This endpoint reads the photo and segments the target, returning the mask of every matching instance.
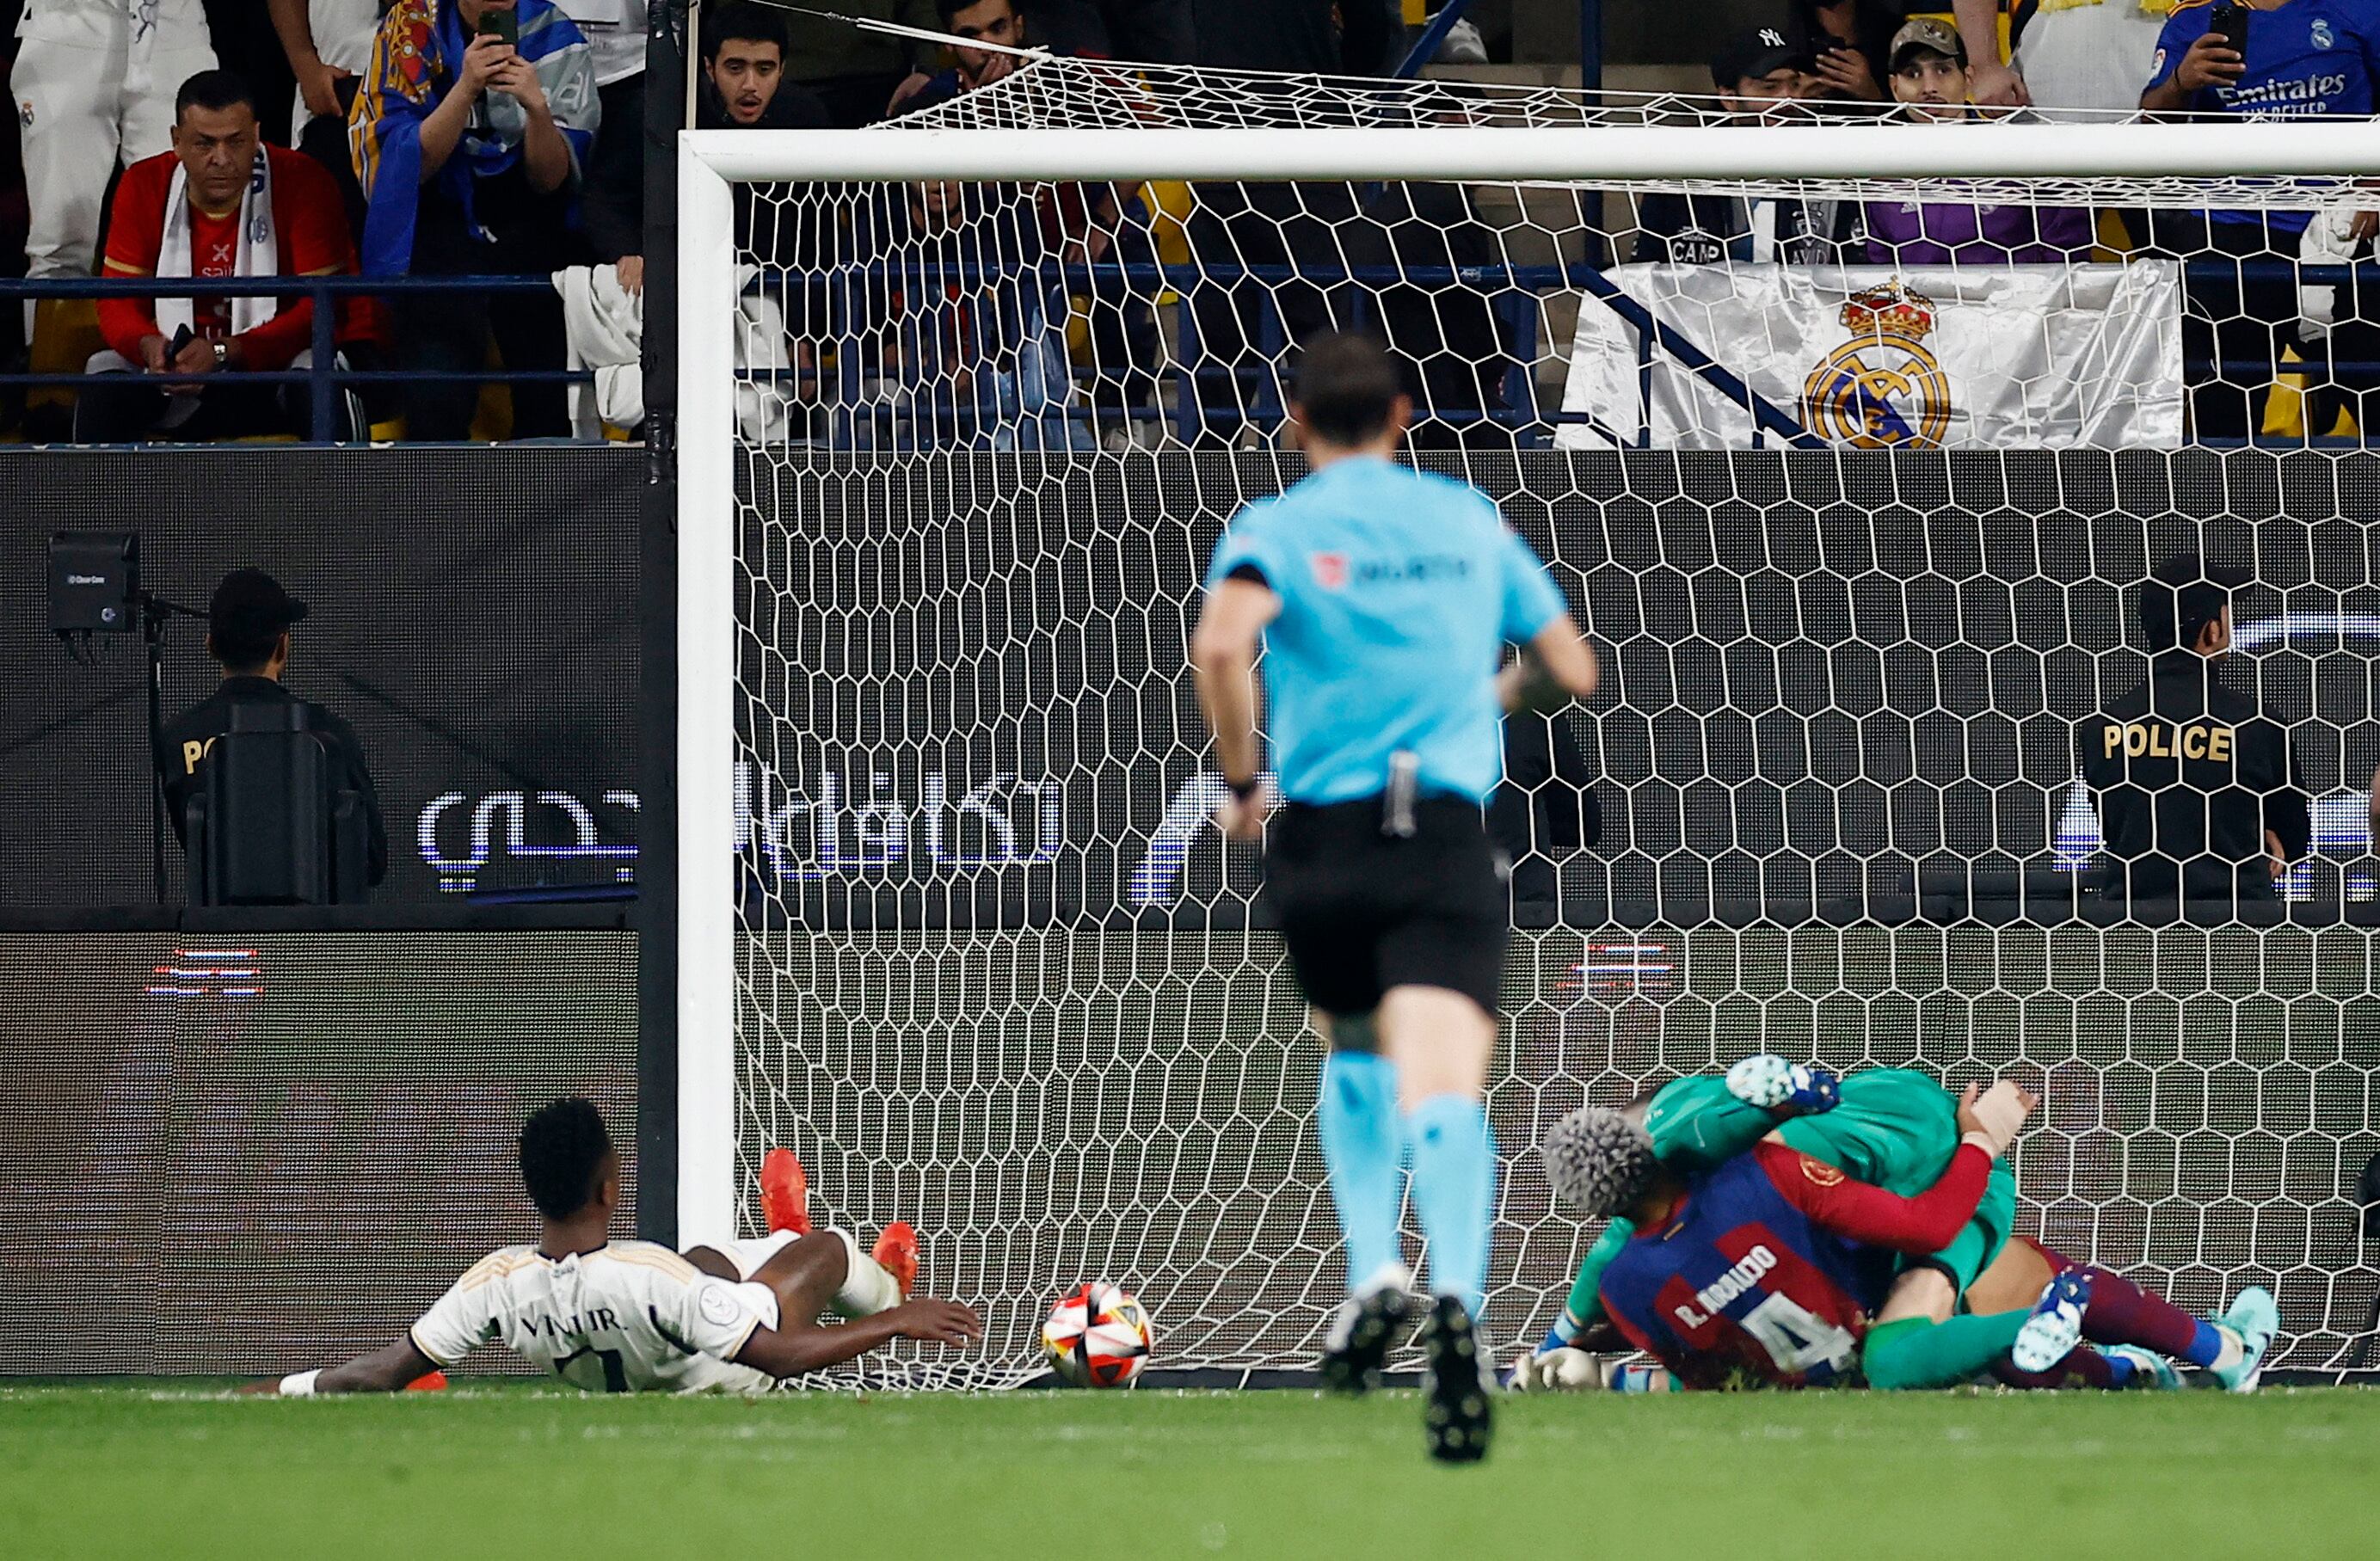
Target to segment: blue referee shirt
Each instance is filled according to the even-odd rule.
[[[1420,791],[1484,801],[1500,775],[1500,708],[1494,685],[1504,641],[1526,642],[1566,610],[1564,599],[1530,547],[1506,526],[1492,502],[1465,484],[1373,457],[1347,457],[1328,466],[1275,498],[1248,504],[1235,518],[1211,561],[1208,587],[1252,568],[1281,599],[1281,609],[1268,629],[1263,664],[1278,789],[1291,802],[1322,805],[1375,795],[1387,789],[1391,754],[1404,749],[1417,756]]]

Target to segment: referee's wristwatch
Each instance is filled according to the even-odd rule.
[[[229,360],[228,344],[224,338],[215,338],[211,343],[215,368],[219,370],[227,367]]]

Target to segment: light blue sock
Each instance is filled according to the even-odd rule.
[[[1440,1095],[1421,1101],[1405,1118],[1415,1207],[1427,1241],[1430,1288],[1434,1293],[1456,1296],[1476,1319],[1482,1312],[1488,1258],[1495,1176],[1493,1140],[1481,1101],[1464,1095]]]
[[[1384,1058],[1366,1052],[1332,1051],[1322,1073],[1319,1105],[1319,1141],[1346,1246],[1350,1292],[1402,1257],[1400,1232],[1402,1148],[1395,1067]]]

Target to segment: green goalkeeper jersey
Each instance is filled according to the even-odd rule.
[[[1644,1122],[1658,1158],[1673,1168],[1699,1175],[1748,1150],[1772,1131],[1802,1154],[1835,1166],[1852,1177],[1906,1197],[1923,1192],[1940,1178],[1959,1143],[1955,1102],[1934,1079],[1911,1070],[1877,1069],[1851,1074],[1840,1080],[1840,1102],[1830,1111],[1778,1121],[1769,1112],[1735,1099],[1720,1076],[1676,1080],[1655,1094]]]
[[[1840,1082],[1840,1102],[1831,1111],[1779,1121],[1770,1112],[1734,1098],[1720,1076],[1687,1077],[1665,1085],[1648,1103],[1645,1124],[1658,1157],[1671,1168],[1699,1175],[1748,1150],[1773,1131],[1795,1150],[1903,1197],[1922,1193],[1941,1177],[1960,1142],[1955,1101],[1932,1077],[1911,1070],[1878,1069],[1846,1075]],[[1974,1227],[1942,1254],[1957,1270],[1961,1288],[1998,1252],[2013,1219],[2014,1184],[2005,1164],[1997,1164]],[[1588,1252],[1555,1333],[1572,1339],[1602,1314],[1598,1296],[1601,1273],[1635,1231],[1629,1220],[1614,1217]]]

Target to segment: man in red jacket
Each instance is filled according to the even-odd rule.
[[[337,188],[319,165],[302,154],[261,143],[253,96],[234,73],[212,69],[189,78],[177,93],[172,151],[127,168],[116,193],[104,247],[104,272],[111,277],[186,278],[353,274],[358,266]],[[298,295],[277,297],[108,297],[99,303],[99,324],[110,350],[92,357],[92,381],[79,392],[76,430],[78,442],[188,441],[308,430],[306,386],[208,381],[224,369],[277,370],[311,365],[312,301]],[[365,333],[361,299],[344,299],[337,335],[344,343]],[[342,438],[355,437],[349,397],[341,396]]]

